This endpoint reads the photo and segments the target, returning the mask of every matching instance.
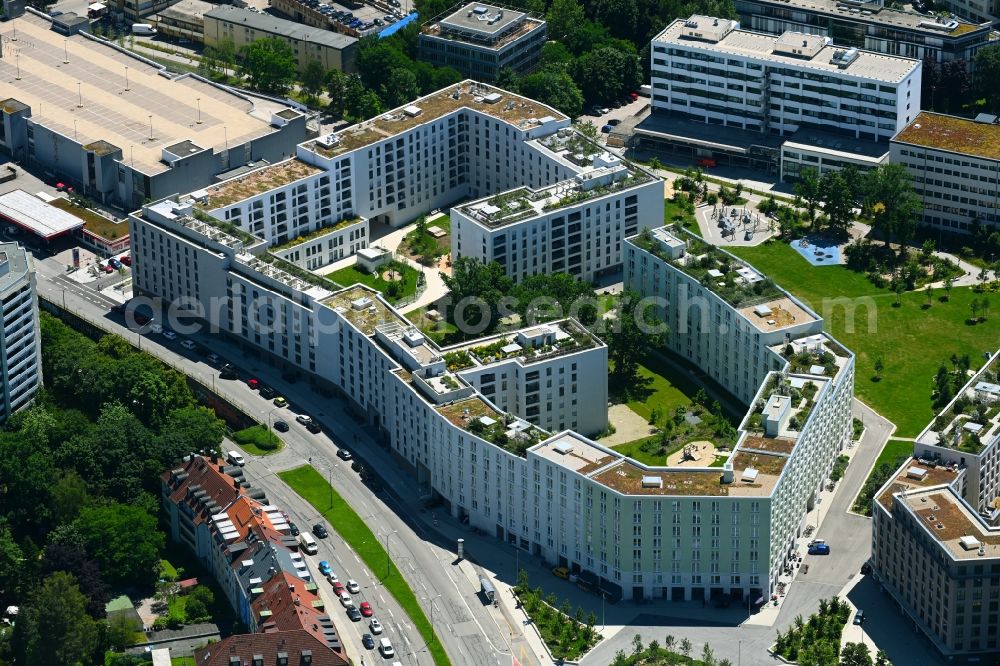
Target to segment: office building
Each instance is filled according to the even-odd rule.
[[[973,120],[929,112],[922,112],[891,141],[891,161],[903,165],[913,178],[913,187],[923,206],[923,223],[951,231],[968,232],[977,224],[1000,228],[1000,188],[998,182],[1000,167],[1000,125],[995,115],[981,114]]]
[[[573,320],[561,320],[441,350],[374,292],[359,285],[339,290],[303,271],[291,272],[266,251],[267,243],[208,216],[195,220],[192,200],[164,200],[146,205],[131,216],[135,289],[139,294],[190,299],[191,311],[225,334],[261,350],[276,362],[306,372],[318,385],[343,396],[356,416],[366,422],[397,462],[408,467],[451,514],[553,564],[562,564],[615,598],[700,599],[727,593],[751,601],[769,597],[794,550],[794,541],[837,452],[849,441],[854,357],[819,330],[816,315],[799,305],[810,319],[802,337],[755,341],[750,331],[742,343],[757,352],[755,345],[771,345],[759,361],[774,372],[755,373],[760,382],[736,443],[722,468],[698,462],[675,468],[649,468],[572,431],[599,431],[606,422],[607,348]],[[701,533],[663,539],[658,532],[664,523],[689,525],[711,514],[736,527],[722,546],[700,549]],[[785,310],[780,301],[769,316],[784,322]],[[614,547],[623,541],[635,544],[631,552]]]
[[[347,665],[346,653],[315,580],[284,513],[276,506],[268,504],[265,492],[250,487],[240,467],[229,464],[214,453],[186,456],[179,466],[161,475],[161,501],[172,540],[187,547],[213,577],[226,596],[241,624],[249,633],[230,636],[222,642],[199,649],[199,663],[233,663],[229,660],[251,646],[257,651],[244,656],[257,655],[271,649],[296,659],[312,656],[314,660],[294,661],[285,663]]]
[[[989,662],[998,652],[1000,593],[1000,530],[997,526],[1000,461],[1000,355],[998,351],[915,440],[913,455],[876,494],[872,509],[872,571],[883,590],[891,594],[901,612],[931,642],[947,663],[968,664]]]
[[[73,186],[77,192],[114,207],[133,210],[145,201],[206,186],[219,174],[258,160],[276,162],[294,155],[296,145],[307,138],[305,114],[283,105],[249,98],[192,75],[165,78],[160,67],[83,33],[65,39],[51,30],[51,19],[30,11],[17,20],[19,59],[0,58],[0,73],[10,81],[9,96],[0,107],[0,147],[18,163]]]
[[[420,59],[439,67],[453,67],[469,78],[481,81],[495,81],[501,69],[507,68],[518,73],[524,73],[536,67],[540,60],[547,33],[546,22],[523,11],[502,6],[471,2],[452,9],[446,14],[429,21],[422,26],[418,41]]]
[[[237,51],[259,39],[276,38],[288,43],[296,57],[297,68],[301,74],[311,61],[317,61],[327,70],[356,71],[355,61],[358,38],[329,30],[329,23],[324,27],[307,25],[240,7],[221,5],[203,14],[203,38],[205,46],[217,47],[223,40],[232,40]]]
[[[933,13],[923,14],[908,10],[888,7],[880,0],[865,2],[850,0],[736,0],[735,5],[741,24],[750,30],[777,35],[793,31],[830,37],[837,47],[854,48],[924,61],[928,58],[937,63],[960,60],[971,64],[977,50],[989,43],[993,18],[985,18],[973,5],[984,7],[989,0],[946,0],[942,4],[959,16],[973,21],[949,17],[940,19]],[[969,11],[951,8],[966,5]]]
[[[777,37],[740,29],[736,21],[700,16],[676,20],[652,40],[651,116],[636,127],[636,138],[641,146],[767,170],[793,180],[805,164],[824,170],[852,164],[864,170],[886,160],[889,140],[919,113],[922,64],[916,60],[866,51],[834,47],[829,37],[789,31]],[[702,124],[701,132],[689,133],[690,126]]]
[[[0,312],[3,324],[0,333],[0,368],[2,379],[2,394],[0,398],[0,421],[5,420],[12,414],[30,404],[41,386],[42,370],[40,351],[40,340],[35,275],[31,262],[31,258],[21,246],[12,242],[0,243]]]
[[[218,5],[200,0],[180,0],[151,17],[149,21],[154,27],[159,35],[199,43],[204,43],[204,15],[218,6]]]
[[[562,154],[582,165],[581,171],[570,179],[539,189],[523,187],[459,205],[452,209],[452,257],[474,257],[486,263],[497,262],[503,266],[508,276],[517,281],[536,274],[567,273],[590,283],[604,275],[618,271],[622,264],[622,241],[642,229],[663,223],[663,189],[659,179],[593,144],[581,140],[573,133],[564,135],[554,135],[538,142],[561,151],[567,140],[572,141],[573,152]]]

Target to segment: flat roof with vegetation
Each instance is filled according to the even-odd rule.
[[[893,138],[895,142],[969,155],[994,160],[1000,160],[1000,124],[978,122],[968,119],[948,115],[921,111],[913,121]]]
[[[293,158],[275,164],[263,167],[207,188],[208,200],[207,209],[215,209],[225,207],[246,199],[283,186],[301,179],[323,172],[325,170],[300,160]]]

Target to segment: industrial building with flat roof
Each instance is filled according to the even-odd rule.
[[[483,81],[494,81],[503,67],[522,73],[533,69],[539,62],[547,33],[546,22],[520,10],[493,4],[470,2],[452,9],[448,14],[432,19],[423,25],[418,41],[421,58],[437,66],[453,66],[468,77]]]
[[[298,71],[303,73],[310,62],[318,61],[325,70],[356,71],[355,61],[358,38],[320,27],[311,26],[240,7],[221,5],[203,14],[203,41],[206,46],[217,47],[224,40],[232,40],[237,51],[257,40],[271,37],[280,39],[288,43],[296,57]]]
[[[913,178],[913,188],[923,204],[923,223],[951,231],[971,232],[978,224],[1000,229],[1000,121],[995,115],[981,114],[976,119],[970,119],[923,111],[891,140],[891,161],[903,165]]]
[[[17,20],[17,57],[0,58],[0,76],[12,83],[6,88],[10,98],[0,104],[0,146],[16,160],[47,175],[71,184],[82,194],[120,208],[132,209],[149,199],[209,185],[217,174],[258,159],[276,161],[294,154],[296,144],[307,138],[305,115],[293,109],[247,97],[193,75],[171,76],[162,67],[83,33],[66,38],[52,31],[50,18],[29,11]],[[8,50],[15,23],[7,22],[1,32]]]
[[[876,581],[892,596],[901,612],[924,634],[948,663],[965,664],[989,663],[1000,650],[1000,526],[1000,360],[998,351],[915,440],[913,453],[875,495],[872,508],[872,567]]]

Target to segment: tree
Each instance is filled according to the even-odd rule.
[[[327,77],[327,92],[330,99],[328,109],[334,116],[342,118],[346,115],[353,102],[365,92],[363,83],[357,74],[348,74],[338,70],[329,70]]]
[[[713,650],[710,648],[709,644],[705,643],[703,647],[702,655],[701,659],[704,665],[705,666],[715,666],[715,659]]]
[[[801,170],[799,178],[794,187],[796,195],[798,198],[805,202],[810,218],[810,224],[815,222],[816,211],[822,196],[821,191],[820,180],[816,169],[809,167]]]
[[[99,618],[104,616],[106,603],[111,599],[110,589],[104,581],[103,575],[97,562],[88,554],[82,535],[72,524],[65,524],[55,529],[49,536],[48,541],[44,549],[41,568],[44,576],[60,571],[73,575],[77,581],[81,591],[87,598],[87,611],[92,617]]]
[[[83,539],[88,552],[92,554],[110,580],[140,585],[155,582],[161,552],[164,546],[164,534],[157,529],[157,520],[140,506],[109,503],[105,505],[84,509],[75,524]]]
[[[215,60],[225,69],[230,70],[234,68],[237,54],[235,44],[232,38],[221,38],[216,46],[206,48],[206,55]]]
[[[674,636],[668,634],[664,639],[664,647],[669,651],[673,651],[676,645],[676,640]]]
[[[941,99],[944,103],[944,110],[948,113],[960,110],[968,101],[973,88],[969,65],[964,59],[956,59],[947,61],[941,64]]]
[[[991,44],[978,49],[974,57],[978,94],[986,98],[988,108],[995,112],[1000,110],[1000,44]]]
[[[485,264],[475,258],[462,257],[454,262],[451,276],[441,273],[442,279],[451,292],[451,309],[449,319],[464,332],[476,332],[493,330],[499,323],[500,315],[499,308],[501,299],[510,291],[513,283],[500,265],[495,262]]]
[[[382,112],[382,103],[377,93],[372,90],[366,90],[356,98],[352,100],[348,108],[348,112],[352,118],[359,121],[371,118]]]
[[[385,108],[393,108],[408,103],[419,96],[419,88],[415,74],[408,69],[398,67],[389,71],[380,90],[379,96]]]
[[[638,655],[643,652],[643,643],[642,638],[640,634],[636,633],[633,637],[632,642],[633,650],[633,654]]]
[[[566,46],[559,42],[553,41],[549,41],[542,48],[540,64],[540,68],[564,68],[570,65],[573,60],[573,56]],[[501,69],[500,75],[504,74],[504,69]],[[508,68],[504,68],[508,71],[513,71]],[[498,77],[498,85],[500,80]]]
[[[931,285],[927,284],[924,291],[926,298],[926,303],[925,307],[930,308],[932,304],[933,296],[933,289]]]
[[[53,666],[72,666],[95,663],[94,654],[98,645],[98,634],[97,623],[86,613],[86,599],[79,589],[74,576],[59,571],[46,578],[21,608],[14,632],[14,646],[22,664],[49,664]]]
[[[868,172],[865,182],[862,210],[871,218],[873,226],[884,235],[887,245],[894,235],[903,246],[911,238],[915,228],[917,215],[921,209],[920,201],[913,191],[911,184],[912,179],[903,166],[897,163],[881,164]]]
[[[654,348],[662,345],[666,331],[662,323],[657,322],[652,326],[642,300],[638,294],[627,289],[622,295],[619,303],[614,327],[607,338],[609,359],[614,363],[613,376],[618,381],[620,386],[630,386],[637,375],[639,362]]]
[[[686,660],[690,660],[690,655],[693,649],[693,646],[688,638],[685,637],[680,640],[679,646],[679,650]]]
[[[583,109],[583,95],[573,78],[565,71],[552,69],[537,71],[522,78],[518,86],[518,93],[548,105],[571,117],[579,116]]]
[[[585,21],[584,8],[583,4],[574,0],[553,0],[546,15],[549,39],[558,42],[562,42],[578,31],[580,27]]]
[[[988,317],[990,302],[988,298],[984,296],[980,302],[980,307],[982,311],[982,319],[985,321]]]
[[[327,72],[320,61],[316,60],[310,60],[302,74],[301,78],[303,90],[312,98],[315,99],[323,89],[327,80]]]
[[[878,649],[876,655],[875,666],[892,666],[887,654],[881,649]]]
[[[116,613],[107,621],[105,641],[112,650],[121,651],[134,644],[141,633],[142,628],[139,621],[124,613]],[[190,613],[190,603],[185,608],[186,612]]]
[[[820,188],[824,205],[824,211],[828,218],[828,229],[835,234],[846,235],[853,220],[854,194],[842,173],[838,171],[832,171],[825,174],[820,181]]]
[[[402,50],[400,45],[397,41],[380,39],[377,35],[370,35],[359,40],[357,45],[356,60],[357,69],[365,88],[376,91],[381,89],[388,74],[396,69],[410,70],[412,66],[412,61]]]
[[[9,528],[3,526],[0,530],[0,598],[6,599],[17,598],[15,592],[20,583],[23,569],[24,557],[21,549],[15,540]]]
[[[841,651],[840,660],[840,666],[873,666],[873,662],[867,647],[861,643],[848,642]]]
[[[584,98],[588,103],[613,101],[629,91],[637,88],[641,81],[640,68],[637,55],[611,47],[602,47],[584,54],[575,61],[572,67],[573,78],[579,86]]]
[[[878,355],[875,359],[873,364],[874,372],[874,378],[876,381],[880,381],[882,377],[882,373],[884,369],[884,363],[882,355]]]
[[[247,77],[252,87],[266,93],[283,94],[288,92],[297,74],[296,60],[290,45],[282,39],[271,37],[257,40],[241,49],[240,54],[241,58],[240,73]]]
[[[950,299],[950,295],[952,290],[954,286],[955,279],[954,277],[950,277],[946,279],[944,287],[946,294],[945,299],[946,301]]]

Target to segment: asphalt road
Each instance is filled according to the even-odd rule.
[[[247,475],[303,529],[318,521],[318,514],[275,476],[277,472],[309,463],[331,480],[335,488],[381,539],[388,535],[389,551],[429,618],[432,614],[437,634],[454,664],[509,665],[512,645],[517,654],[526,654],[521,663],[535,663],[520,636],[521,625],[505,621],[503,614],[478,600],[478,586],[472,585],[456,566],[455,538],[444,538],[433,529],[453,522],[448,518],[419,510],[419,490],[408,472],[388,460],[387,451],[370,439],[369,432],[350,417],[339,400],[319,397],[304,380],[290,386],[280,379],[281,372],[218,337],[190,335],[242,369],[241,378],[256,376],[290,401],[290,408],[277,409],[242,382],[223,381],[205,358],[197,357],[159,335],[140,335],[125,329],[122,318],[108,313],[113,300],[62,276],[63,267],[54,260],[36,260],[39,293],[92,320],[101,319],[105,325],[186,374],[195,377],[264,422],[281,418],[290,424],[290,431],[282,434],[286,447],[275,455],[259,458],[248,456]],[[333,534],[321,543],[319,559],[328,559],[342,581],[354,577],[371,601],[404,663],[432,663],[426,646],[400,607],[381,588],[342,541]],[[336,454],[336,446],[328,434],[312,435],[294,421],[295,413],[308,413],[339,442],[349,444],[352,451],[382,477],[383,485],[390,490],[374,495]],[[327,605],[349,645],[367,630],[367,623],[358,623],[356,631],[344,628],[351,623],[336,610],[339,605],[324,582],[319,588],[330,597]],[[492,539],[484,539],[496,549],[503,547]]]

